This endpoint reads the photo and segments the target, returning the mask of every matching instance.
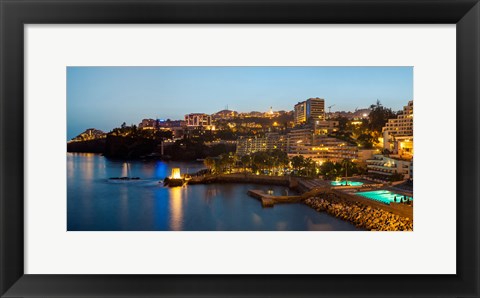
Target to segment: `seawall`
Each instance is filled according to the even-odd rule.
[[[276,185],[292,187],[296,187],[294,183],[289,177],[283,176],[272,176],[256,175],[234,174],[221,174],[219,175],[210,175],[206,176],[194,177],[187,183],[192,184],[198,184],[221,183],[250,183],[257,184]]]
[[[331,215],[350,222],[359,227],[374,231],[413,231],[413,222],[411,218],[400,216],[387,211],[382,208],[369,206],[358,202],[346,200],[333,196],[328,196],[328,198],[312,197],[305,200],[305,204],[320,212],[326,212]]]

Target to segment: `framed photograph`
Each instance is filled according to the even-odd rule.
[[[479,167],[479,41],[480,7],[477,1],[314,1],[194,1],[17,1],[1,0],[1,7],[1,198],[0,297],[67,296],[243,297],[418,296],[478,297]]]

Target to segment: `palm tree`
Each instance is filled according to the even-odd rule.
[[[347,181],[347,178],[350,172],[350,176],[351,176],[357,171],[356,164],[349,159],[345,159],[342,161],[342,165],[344,172],[345,170],[345,180]],[[347,183],[348,185],[348,182],[346,182]]]
[[[207,168],[208,169],[211,171],[214,169],[215,165],[215,160],[211,157],[207,157],[206,159],[205,157],[204,164]]]

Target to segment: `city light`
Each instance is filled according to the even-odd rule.
[[[180,168],[172,168],[172,172],[170,178],[173,179],[181,179],[180,170]]]

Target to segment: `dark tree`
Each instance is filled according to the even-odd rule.
[[[385,125],[387,123],[388,119],[392,119],[396,117],[396,113],[391,110],[392,109],[386,108],[377,100],[376,104],[370,106],[371,111],[369,115],[368,128],[370,131],[380,133]]]

